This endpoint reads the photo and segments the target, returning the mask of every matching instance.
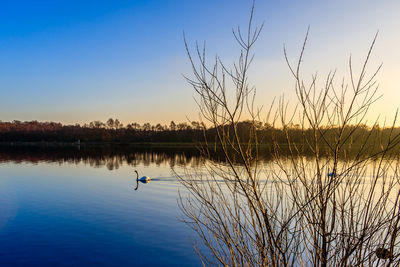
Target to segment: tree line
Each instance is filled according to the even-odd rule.
[[[0,142],[4,143],[15,142],[74,142],[101,143],[191,143],[208,142],[212,144],[218,142],[218,130],[214,127],[208,127],[203,123],[194,121],[190,123],[176,123],[172,121],[167,125],[145,123],[141,125],[137,123],[130,123],[125,126],[117,119],[109,119],[105,122],[95,121],[86,124],[64,125],[57,122],[19,121],[15,120],[11,122],[0,122]],[[255,130],[259,137],[260,144],[268,146],[287,143],[287,137],[295,144],[315,142],[315,134],[312,130],[293,123],[280,127],[265,123],[246,120],[231,125],[220,125],[226,135],[236,131],[240,140],[247,140]],[[359,143],[364,139],[375,140],[379,138],[383,143],[388,142],[390,135],[400,133],[400,128],[392,128],[375,126],[371,128],[365,124],[345,126],[345,132],[352,133],[350,138],[345,142],[343,149],[351,147],[358,148],[362,146],[372,153],[379,148],[377,142],[371,142],[367,145]],[[340,129],[334,126],[320,129],[319,135],[324,138],[317,138],[323,143],[334,140],[337,133]],[[306,147],[300,147],[305,155],[309,154]],[[280,150],[284,153],[286,147],[282,146]]]
[[[168,125],[145,123],[141,125],[138,123],[130,123],[125,126],[117,119],[110,118],[106,122],[96,121],[84,124],[66,125],[57,122],[19,121],[15,120],[11,122],[0,122],[0,142],[75,142],[79,140],[82,142],[192,142],[200,139],[201,132],[204,127],[199,122],[183,123],[176,123],[173,121]]]

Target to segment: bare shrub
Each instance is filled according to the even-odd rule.
[[[200,149],[205,160],[202,168],[188,169],[180,180],[190,193],[180,195],[179,203],[185,221],[198,235],[207,251],[195,248],[205,265],[242,266],[329,266],[399,265],[398,231],[399,227],[399,164],[395,154],[391,153],[400,140],[394,125],[381,132],[376,122],[369,129],[366,125],[366,116],[372,104],[378,99],[376,77],[380,66],[368,76],[367,67],[375,41],[376,35],[361,68],[360,74],[356,76],[351,58],[349,62],[349,83],[344,79],[337,83],[335,72],[329,73],[320,86],[316,75],[312,75],[311,82],[305,82],[300,73],[308,32],[296,65],[291,65],[285,49],[285,57],[290,70],[293,75],[298,103],[294,112],[290,113],[286,102],[281,97],[276,108],[272,103],[264,125],[281,128],[266,135],[261,126],[261,110],[255,106],[255,88],[248,83],[248,71],[252,61],[252,50],[263,27],[253,28],[253,6],[246,33],[242,33],[239,28],[233,32],[241,51],[237,62],[230,68],[217,56],[211,66],[207,64],[205,49],[196,45],[195,54],[191,53],[185,39],[185,44],[193,72],[193,78],[186,78],[198,95],[197,101],[202,119],[216,132],[217,140],[212,144],[205,137],[205,144]],[[263,140],[268,137],[273,139],[270,149],[273,159],[270,163],[262,161],[260,155],[268,152]],[[217,163],[208,159],[217,150],[222,151],[224,163]],[[249,118],[245,132],[238,129],[244,118]],[[300,125],[294,131],[292,126],[296,123]],[[366,127],[368,131],[358,131]]]

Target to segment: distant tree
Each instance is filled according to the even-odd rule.
[[[145,131],[150,131],[151,130],[151,126],[150,123],[145,123],[144,125],[143,123],[142,129]]]
[[[115,119],[114,123],[114,127],[115,129],[119,129],[123,127],[123,124],[117,119]]]
[[[198,130],[202,129],[201,128],[200,123],[195,121],[192,121],[191,124],[193,129]]]
[[[135,122],[136,123],[132,123],[132,125],[133,129],[137,130],[140,129],[140,124],[139,124]]]
[[[156,128],[156,131],[160,132],[164,130],[163,126],[159,123],[158,123],[155,128]]]
[[[175,131],[176,129],[176,125],[174,121],[171,121],[170,125],[170,129],[171,131]]]
[[[186,122],[182,123],[180,123],[175,127],[180,131],[182,131],[188,129],[189,127]]]
[[[113,129],[114,127],[114,120],[111,118],[109,118],[106,123],[108,129]]]
[[[94,127],[96,128],[100,128],[104,127],[104,123],[100,121],[94,121]]]

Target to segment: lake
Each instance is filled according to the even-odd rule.
[[[180,212],[177,204],[178,190],[184,190],[172,172],[171,166],[179,173],[185,164],[198,164],[199,158],[195,151],[166,149],[107,147],[86,148],[76,147],[28,147],[0,147],[0,201],[1,205],[0,222],[0,265],[38,266],[51,265],[63,266],[78,265],[115,266],[200,266],[201,262],[192,247],[195,236],[187,226],[179,220]],[[139,184],[139,188],[135,192],[136,182],[135,168],[142,175],[148,175],[154,180],[147,184]]]
[[[202,161],[197,150],[189,147],[169,148],[145,146],[79,146],[39,145],[23,146],[17,145],[0,145],[0,266],[189,266],[201,266],[201,262],[192,247],[198,237],[181,219],[181,213],[178,207],[178,192],[185,194],[186,190],[176,177],[176,173],[182,174],[185,168],[204,172]],[[380,161],[371,161],[361,171],[349,172],[339,184],[338,189],[352,184],[363,194],[362,199],[366,199],[371,185],[371,180]],[[386,209],[390,210],[397,196],[399,162],[383,162],[385,173],[379,174],[378,187],[389,193]],[[279,176],[279,168],[265,157],[263,161],[266,172],[261,174],[260,178],[274,171]],[[385,242],[378,233],[370,244],[372,253],[376,246]],[[146,175],[153,179],[148,183],[136,183],[136,169],[140,176]],[[344,161],[339,164],[339,175],[344,172],[348,163]],[[221,155],[213,155],[212,160],[222,167]],[[314,169],[314,162],[304,157],[308,170]],[[267,182],[265,190],[274,190],[275,183]],[[392,184],[389,180],[382,180],[385,176],[393,176]],[[373,198],[371,203],[375,203],[378,199]],[[204,246],[202,252],[208,253]],[[282,178],[283,185],[288,183]],[[367,205],[359,205],[358,209]],[[383,234],[386,228],[382,227]]]

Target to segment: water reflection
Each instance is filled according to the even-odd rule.
[[[183,146],[173,147],[161,147],[145,145],[78,145],[80,146],[51,144],[41,145],[4,145],[0,144],[0,163],[32,163],[36,164],[41,163],[54,163],[61,164],[68,163],[77,165],[81,163],[97,168],[105,166],[109,170],[114,170],[119,168],[124,164],[135,167],[139,165],[148,166],[155,164],[156,166],[165,165],[172,167],[178,166],[197,167],[204,163],[204,159],[200,157],[201,153],[197,148]],[[210,151],[209,158],[213,161],[223,163],[225,158],[222,151]],[[265,162],[272,160],[272,155],[267,148],[263,153],[259,155],[260,159]],[[234,162],[237,160],[232,158]]]
[[[197,165],[201,162],[196,150],[123,147],[79,147],[0,146],[0,165],[1,169],[0,190],[0,266],[58,266],[62,265],[101,266],[202,266],[188,239],[193,233],[176,219],[181,215],[176,203],[179,190],[184,190],[172,172],[170,166],[174,166],[178,169],[187,164]],[[147,184],[138,182],[134,169],[152,178],[151,184]]]
[[[9,162],[18,163],[32,163],[36,164],[42,162],[64,164],[62,163],[77,164],[83,163],[96,168],[106,166],[108,170],[120,169],[118,168],[124,164],[135,167],[139,165],[149,166],[153,164],[159,166],[163,164],[167,164],[171,167],[178,166],[199,166],[201,162],[199,150],[191,148],[157,148],[141,146],[99,146],[93,145],[91,146],[0,146],[0,163],[5,163]]]
[[[136,186],[134,190],[136,190],[134,191],[138,190],[139,186],[139,182],[140,183],[146,184],[151,182],[153,180],[136,180]]]

